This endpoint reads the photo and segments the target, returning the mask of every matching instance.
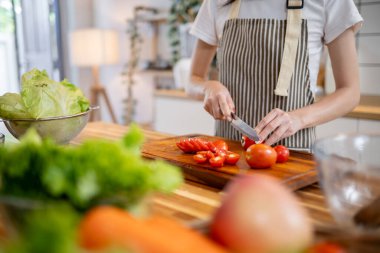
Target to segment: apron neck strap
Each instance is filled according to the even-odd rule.
[[[231,5],[231,7],[229,15],[229,19],[234,19],[238,18],[240,10],[241,0],[235,0]]]
[[[285,38],[284,47],[281,64],[279,75],[274,93],[279,96],[288,96],[288,91],[291,81],[292,76],[294,72],[296,61],[297,49],[302,28],[302,9],[304,4],[304,0],[287,0],[287,21]]]
[[[240,10],[241,2],[243,0],[236,0],[231,4],[231,8],[229,14],[229,19],[234,19],[238,18]],[[303,8],[304,4],[304,0],[287,0],[286,2],[286,6],[288,10],[301,9]]]

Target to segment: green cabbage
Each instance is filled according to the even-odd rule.
[[[0,117],[8,119],[33,118],[37,119],[42,118],[51,117],[72,115],[84,112],[89,109],[89,101],[83,94],[80,89],[65,79],[61,82],[57,82],[49,78],[48,74],[45,70],[41,71],[37,69],[32,69],[31,71],[27,72],[22,76],[21,85],[21,98],[17,94],[7,93],[0,98]]]

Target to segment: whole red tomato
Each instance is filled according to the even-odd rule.
[[[254,145],[252,144],[256,144],[257,143],[253,140],[244,135],[243,135],[241,139],[241,144],[245,151],[246,150],[247,150],[249,146]]]
[[[262,169],[271,167],[272,165],[276,163],[277,155],[276,151],[270,146],[266,144],[254,144],[256,145],[252,145],[246,150],[245,155],[246,160],[250,167],[257,169]]]
[[[277,158],[276,162],[279,163],[283,163],[287,161],[289,157],[289,149],[286,147],[282,145],[278,145],[274,147],[274,148],[277,154]]]
[[[217,140],[213,142],[213,143],[217,149],[219,149],[227,151],[229,150],[228,144],[223,140]]]

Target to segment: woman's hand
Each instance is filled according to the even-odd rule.
[[[294,134],[302,128],[302,123],[301,119],[297,116],[295,112],[286,112],[280,109],[274,109],[263,118],[255,128],[261,140],[265,140],[265,144],[272,145],[281,140]],[[268,139],[268,137],[272,132],[272,134]]]
[[[204,85],[204,91],[205,95],[204,100],[204,109],[216,119],[219,120],[226,120],[231,121],[231,112],[235,112],[235,107],[230,94],[226,87],[218,81],[207,81]]]

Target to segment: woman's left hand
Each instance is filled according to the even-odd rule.
[[[288,137],[294,134],[302,128],[301,120],[292,112],[286,112],[280,109],[274,109],[263,118],[255,128],[261,140],[265,140],[265,144],[271,145],[279,141],[284,138]],[[268,139],[268,137],[271,133],[271,135]]]

